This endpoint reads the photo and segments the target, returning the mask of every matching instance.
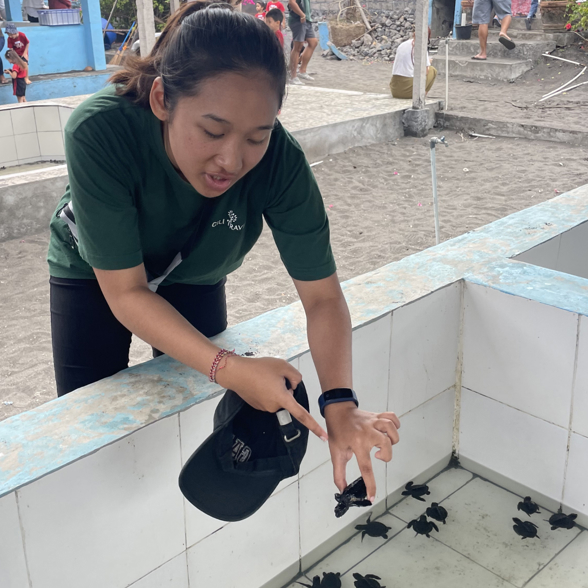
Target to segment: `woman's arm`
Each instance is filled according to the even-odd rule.
[[[196,329],[164,299],[149,289],[143,264],[133,268],[121,270],[104,270],[94,269],[98,282],[108,304],[114,315],[126,328],[151,345],[184,364],[206,375],[220,349]],[[301,380],[301,374],[286,361],[274,358],[257,358],[229,357],[225,363],[225,368],[217,372],[217,381],[221,386],[235,390],[250,406],[273,413],[284,408],[319,437],[326,439],[326,433],[303,407],[296,402],[284,385],[287,377],[295,388]]]
[[[335,388],[352,388],[351,319],[336,273],[328,278],[309,282],[294,280],[307,317],[308,340],[312,356],[320,381],[322,392]],[[343,491],[347,484],[345,472],[347,462],[355,455],[366,485],[368,496],[372,501],[376,495],[376,487],[370,455],[372,447],[378,447],[375,457],[387,462],[392,458],[392,445],[399,441],[398,430],[400,423],[393,412],[375,414],[358,409],[353,402],[342,402],[326,406],[325,411],[330,449],[334,471],[334,481],[339,490]]]

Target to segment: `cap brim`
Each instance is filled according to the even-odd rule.
[[[229,522],[240,521],[252,515],[265,503],[282,479],[279,474],[272,474],[253,476],[240,474],[236,472],[224,470],[216,455],[217,433],[213,433],[197,450],[189,459],[183,467],[179,477],[179,486],[186,499],[197,508],[212,517]]]

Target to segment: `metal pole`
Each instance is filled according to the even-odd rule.
[[[430,142],[431,161],[433,196],[434,212],[435,230],[436,244],[440,244],[439,225],[438,199],[437,186],[436,161],[436,150],[435,148],[437,143],[441,143],[448,146],[444,136],[440,139],[434,136]]]
[[[446,52],[446,64],[445,71],[446,75],[445,94],[445,103],[444,110],[447,111],[448,109],[449,83],[449,39],[446,39],[446,46],[445,44]]]

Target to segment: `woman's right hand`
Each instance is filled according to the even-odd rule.
[[[256,409],[274,413],[284,408],[295,418],[321,439],[327,441],[328,437],[326,432],[304,408],[295,401],[291,390],[286,389],[286,378],[294,390],[301,381],[302,377],[299,371],[282,359],[266,357],[260,358],[249,358],[238,356],[229,356],[224,362],[224,368],[217,371],[216,380],[223,387],[235,391],[243,400]]]

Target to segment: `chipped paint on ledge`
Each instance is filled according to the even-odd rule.
[[[481,228],[348,281],[342,285],[349,304],[354,329],[360,327],[436,290],[463,279],[588,316],[588,280],[509,259],[588,220],[588,184],[551,200],[514,214]],[[162,356],[33,409],[0,422],[0,497],[125,437],[157,420],[171,416],[223,392],[219,386],[209,382],[205,376],[167,357]],[[293,359],[308,350],[306,338],[306,320],[301,304],[297,302],[287,307],[279,308],[232,327],[214,339],[217,344],[243,352]]]

